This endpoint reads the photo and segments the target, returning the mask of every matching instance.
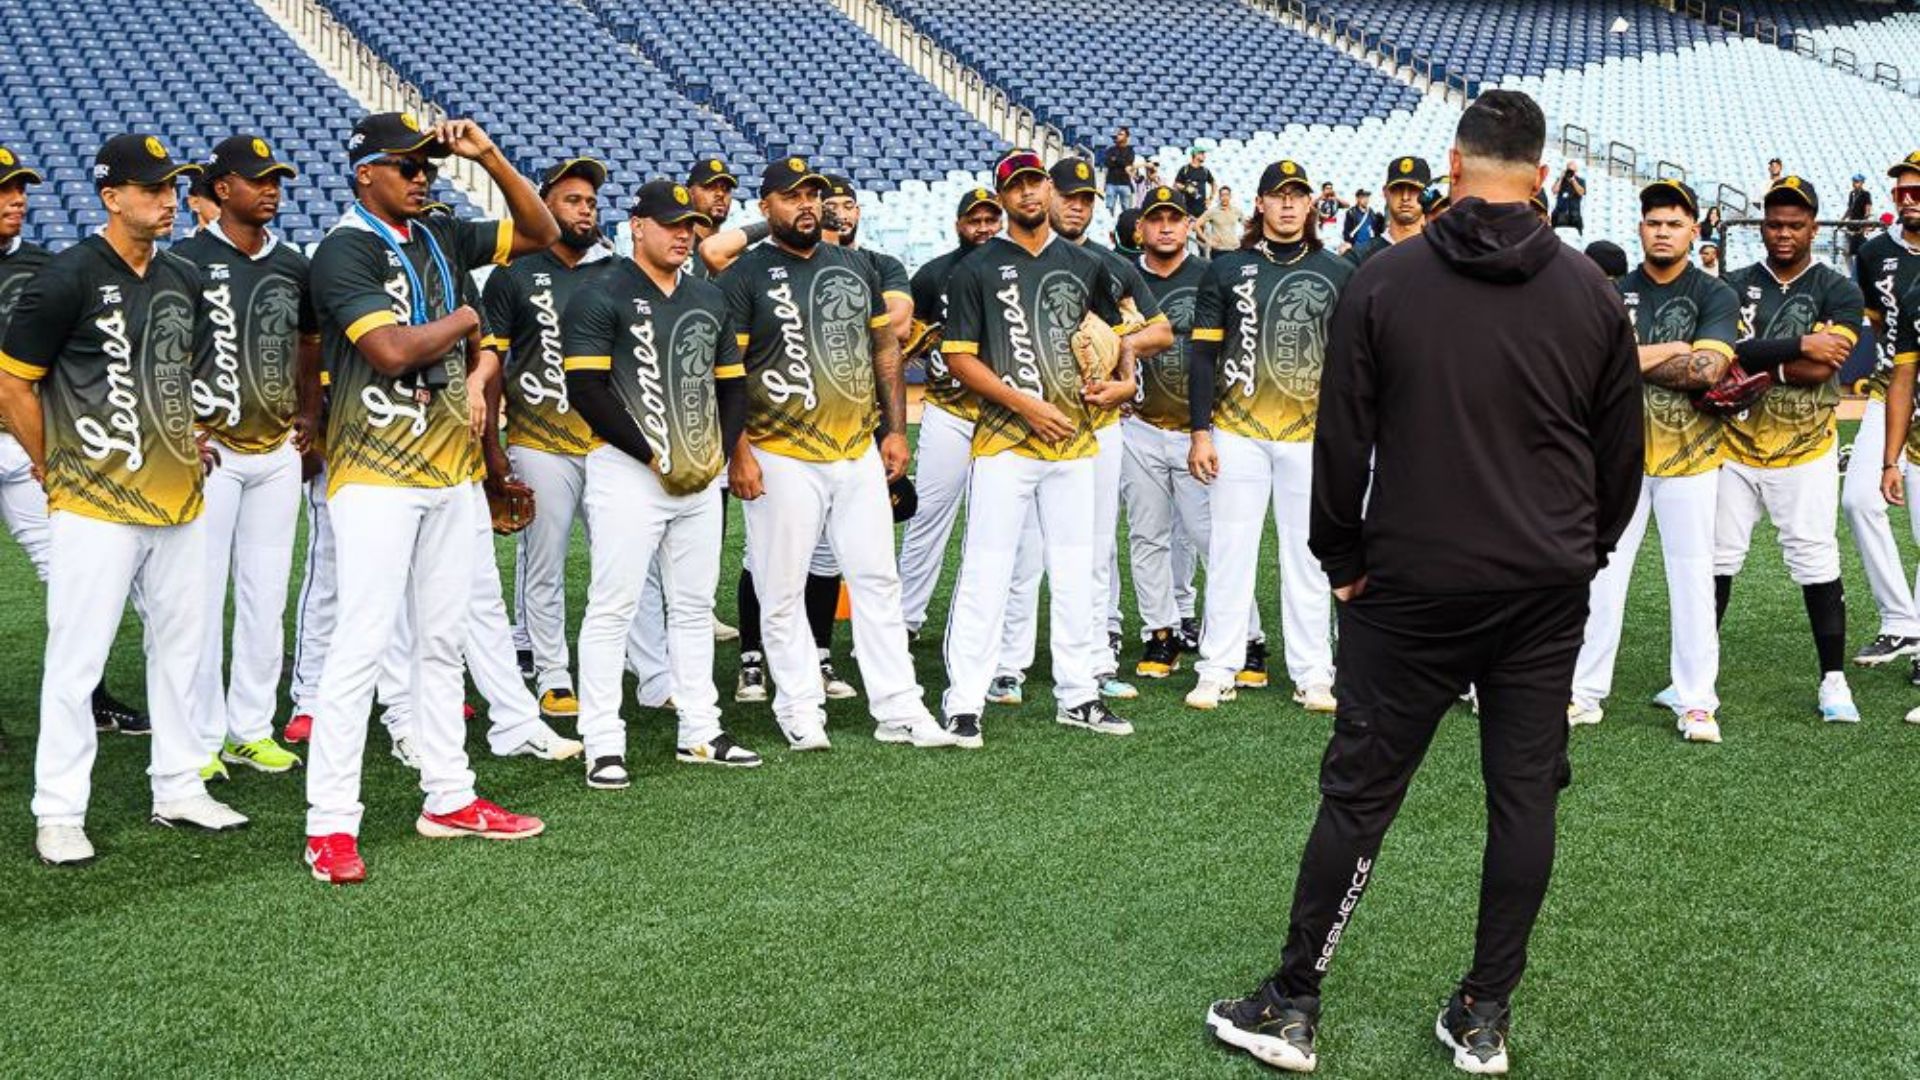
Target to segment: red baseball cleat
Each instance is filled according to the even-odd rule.
[[[305,713],[298,713],[291,718],[285,726],[282,737],[287,743],[300,743],[309,741],[313,722],[312,716]]]
[[[449,814],[422,813],[415,823],[419,835],[430,838],[457,838],[470,836],[495,840],[519,840],[539,835],[544,829],[544,823],[536,817],[514,814],[485,799],[475,799],[471,804]]]
[[[356,836],[344,833],[336,833],[308,838],[305,859],[315,879],[323,883],[338,885],[362,883],[366,877],[366,867],[358,852]]]

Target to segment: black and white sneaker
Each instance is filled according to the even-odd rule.
[[[518,649],[516,653],[517,665],[522,678],[529,680],[534,678],[537,674],[531,649]]]
[[[755,651],[741,653],[734,700],[739,703],[753,703],[766,701],[768,697],[766,668],[763,654]]]
[[[1462,992],[1456,991],[1436,1018],[1436,1037],[1453,1052],[1454,1066],[1465,1072],[1478,1075],[1499,1075],[1508,1072],[1507,1038],[1510,1022],[1510,1011],[1505,1003],[1485,1001],[1468,1004]]]
[[[1188,653],[1197,654],[1200,646],[1200,623],[1198,619],[1193,617],[1184,617],[1180,620],[1178,635],[1182,649]]]
[[[1134,732],[1131,724],[1115,714],[1101,700],[1097,699],[1075,707],[1061,709],[1056,715],[1056,721],[1063,725],[1078,727],[1105,734],[1116,735],[1129,735]]]
[[[1110,653],[1117,659],[1120,655],[1122,650],[1122,634],[1117,631],[1108,631],[1108,641]]]
[[[1291,999],[1269,999],[1264,987],[1248,997],[1216,1001],[1208,1010],[1206,1023],[1216,1039],[1246,1052],[1266,1064],[1285,1071],[1312,1072],[1318,1063],[1314,1045],[1320,1006],[1318,997],[1302,996]]]
[[[1920,637],[1909,637],[1885,634],[1880,634],[1859,650],[1852,660],[1858,666],[1875,667],[1888,663],[1900,657],[1920,654]]]
[[[116,699],[102,684],[93,691],[91,705],[97,731],[118,731],[124,735],[151,735],[151,723],[147,714]]]
[[[762,762],[760,756],[734,742],[730,735],[723,732],[705,743],[690,747],[681,747],[676,749],[676,760],[683,763],[708,764],[742,768],[758,767]]]
[[[603,790],[620,790],[630,786],[630,775],[621,756],[614,755],[596,757],[589,766],[586,777],[587,787]]]
[[[979,717],[973,714],[962,714],[947,718],[945,727],[955,738],[957,746],[968,749],[977,749],[983,746]]]

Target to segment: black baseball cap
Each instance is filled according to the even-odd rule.
[[[1699,218],[1699,205],[1696,193],[1683,181],[1672,178],[1660,178],[1643,187],[1640,193],[1640,201],[1643,214],[1653,209],[1666,206],[1678,205],[1694,218]]]
[[[691,205],[691,196],[686,186],[664,178],[658,178],[641,185],[630,207],[630,217],[650,219],[668,226],[689,220],[702,225],[712,226],[711,219]]]
[[[828,173],[823,175],[827,185],[826,198],[842,198],[857,199],[857,192],[852,180],[845,175]]]
[[[93,178],[96,188],[114,187],[126,184],[153,185],[166,183],[184,174],[197,176],[205,170],[197,163],[175,161],[164,143],[155,135],[121,134],[110,138],[96,151]]]
[[[5,185],[24,178],[28,183],[43,183],[45,178],[37,171],[28,166],[8,147],[0,144],[0,185]]]
[[[1911,172],[1920,173],[1920,150],[1916,150],[1892,166],[1887,171],[1887,177],[1896,178],[1904,172]]]
[[[738,179],[724,160],[716,155],[697,160],[689,169],[686,185],[691,187],[723,182],[732,187],[738,187]]]
[[[1057,162],[1048,173],[1059,195],[1066,196],[1084,193],[1097,193],[1098,187],[1091,164],[1083,159],[1070,157]]]
[[[580,156],[561,160],[544,171],[537,191],[544,198],[559,181],[568,177],[579,177],[587,180],[596,190],[605,184],[608,176],[608,168],[603,162],[591,157]]]
[[[355,124],[347,143],[348,160],[355,165],[380,155],[423,152],[432,157],[446,157],[451,151],[432,135],[413,114],[404,112],[389,112],[366,115]]]
[[[994,180],[996,189],[1003,190],[1017,177],[1024,174],[1033,174],[1050,179],[1050,175],[1038,153],[1030,148],[1015,148],[1003,155],[996,163],[994,169]]]
[[[262,138],[249,134],[236,134],[224,139],[215,146],[207,163],[202,181],[197,181],[195,185],[204,184],[209,190],[213,180],[233,173],[249,180],[259,180],[276,174],[292,179],[298,174],[291,165],[276,158],[269,144]]]
[[[1190,213],[1184,195],[1165,185],[1150,189],[1139,209],[1139,216],[1143,217],[1157,209],[1168,208],[1177,210],[1184,216]]]
[[[1387,178],[1383,186],[1387,191],[1398,185],[1412,185],[1424,190],[1432,181],[1431,167],[1425,159],[1415,156],[1404,156],[1396,159],[1388,166]]]
[[[997,213],[1001,209],[993,193],[984,187],[975,187],[964,192],[960,198],[956,215],[956,219],[964,217],[977,207],[984,205],[993,207]]]
[[[1785,203],[1797,203],[1817,214],[1819,209],[1819,201],[1816,189],[1810,182],[1796,175],[1787,175],[1772,183],[1763,199],[1763,208]]]
[[[1444,211],[1450,204],[1450,192],[1445,179],[1444,178],[1431,184],[1423,191],[1421,202],[1423,212],[1430,215]]]
[[[1624,249],[1610,241],[1600,240],[1587,245],[1584,253],[1609,278],[1616,279],[1624,276],[1627,272],[1627,258]]]
[[[818,185],[824,190],[829,185],[824,176],[812,170],[805,159],[796,156],[769,163],[762,172],[759,194],[763,197],[773,193],[791,191],[807,185]]]
[[[1120,212],[1113,230],[1115,247],[1124,253],[1134,253],[1140,251],[1139,232],[1139,224],[1147,210],[1142,208],[1129,208]]]
[[[1261,195],[1271,194],[1289,185],[1297,185],[1311,194],[1314,190],[1304,168],[1293,160],[1281,160],[1269,164],[1261,175],[1258,191]]]

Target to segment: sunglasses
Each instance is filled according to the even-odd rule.
[[[434,163],[405,158],[383,158],[370,163],[377,166],[393,167],[406,181],[412,181],[424,175],[430,182],[439,176],[439,166]]]
[[[1894,188],[1892,193],[1895,202],[1920,202],[1920,185],[1901,185]]]

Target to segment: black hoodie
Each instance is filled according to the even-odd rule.
[[[1633,326],[1615,289],[1580,252],[1563,244],[1526,204],[1493,204],[1466,198],[1435,219],[1422,234],[1370,258],[1345,289],[1332,319],[1314,450],[1310,546],[1336,587],[1367,575],[1370,587],[1416,593],[1451,594],[1561,587],[1589,582],[1624,530],[1638,497],[1643,467],[1639,370]]]

